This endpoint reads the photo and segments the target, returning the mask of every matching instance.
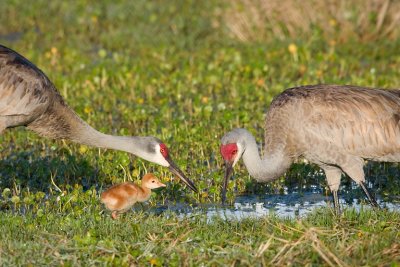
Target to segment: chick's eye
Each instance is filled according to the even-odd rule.
[[[153,183],[155,183],[154,179],[152,182]]]

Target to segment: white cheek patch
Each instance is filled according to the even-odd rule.
[[[241,157],[244,151],[244,149],[242,145],[243,144],[238,143],[237,144],[236,143],[238,150],[235,157],[232,167],[234,167]]]
[[[155,146],[155,151],[150,153],[148,152],[144,152],[136,154],[138,156],[146,160],[160,165],[165,167],[169,167],[170,165],[161,153],[160,150],[160,146],[158,145]]]
[[[170,165],[167,160],[163,157],[163,155],[159,152],[156,158],[156,162],[160,165],[165,167],[169,167]]]

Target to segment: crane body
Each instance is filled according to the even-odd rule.
[[[364,160],[391,162],[400,162],[400,91],[394,90],[375,89],[353,86],[325,85],[314,85],[287,89],[273,100],[266,114],[265,129],[265,146],[264,157],[260,156],[255,139],[251,133],[244,129],[234,129],[223,136],[221,140],[221,152],[226,164],[226,170],[224,183],[223,198],[225,197],[226,184],[234,166],[242,156],[244,163],[251,176],[261,182],[271,181],[281,176],[296,159],[303,158],[318,165],[325,173],[328,185],[333,194],[335,207],[339,212],[338,192],[342,173],[344,173],[361,186],[372,206],[378,206],[377,202],[369,192],[365,184],[365,177],[363,169]]]

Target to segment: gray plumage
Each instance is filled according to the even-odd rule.
[[[83,129],[91,128],[82,120],[68,107],[59,93],[54,86],[43,72],[25,58],[14,51],[3,46],[0,46],[0,132],[7,128],[12,128],[18,126],[25,126],[43,136],[56,139],[63,138],[68,138],[74,140],[79,139],[79,132]]]
[[[65,102],[52,83],[43,72],[28,60],[16,52],[6,47],[0,45],[0,135],[5,129],[20,126],[24,126],[37,133],[42,136],[54,139],[67,139],[79,143],[97,147],[115,149],[128,152],[147,160],[169,168],[173,172],[185,183],[193,190],[196,191],[194,184],[187,178],[183,174],[170,158],[166,146],[158,139],[154,137],[136,137],[114,136],[101,133],[90,126],[79,117]]]
[[[338,204],[337,195],[342,171],[363,187],[368,198],[372,198],[368,193],[364,185],[365,180],[363,168],[364,159],[377,161],[396,162],[400,161],[400,91],[394,90],[374,89],[352,86],[324,85],[316,85],[287,89],[273,100],[266,114],[265,131],[265,147],[264,158],[261,159],[253,136],[246,129],[236,129],[226,134],[222,139],[221,154],[223,146],[233,143],[241,144],[244,148],[242,152],[244,162],[251,175],[260,181],[269,181],[277,178],[285,172],[296,159],[303,158],[320,166],[325,172],[329,186],[334,194],[336,204]],[[376,205],[375,200],[371,199],[372,205]]]

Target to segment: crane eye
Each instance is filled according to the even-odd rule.
[[[237,150],[233,150],[232,153],[232,155],[235,155],[237,152]]]
[[[168,151],[167,147],[163,144],[160,144],[160,146],[159,150],[163,157],[166,158],[168,157]]]

